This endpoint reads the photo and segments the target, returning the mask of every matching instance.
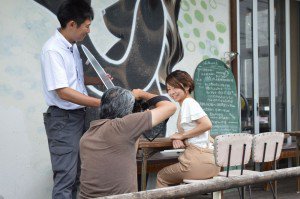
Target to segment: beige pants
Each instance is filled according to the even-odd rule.
[[[156,187],[159,188],[166,187],[172,185],[180,184],[185,179],[206,179],[211,178],[215,176],[219,173],[220,169],[215,163],[213,152],[211,149],[199,148],[194,145],[189,145],[186,149],[183,154],[178,157],[179,163],[174,164],[166,167],[159,171],[157,175],[157,182]]]

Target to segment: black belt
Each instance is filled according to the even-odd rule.
[[[86,111],[86,107],[81,108],[77,109],[69,110],[63,109],[56,106],[49,106],[49,108],[58,109],[63,110],[69,112],[79,112]]]

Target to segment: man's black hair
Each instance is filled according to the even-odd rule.
[[[61,28],[65,28],[68,22],[72,21],[72,20],[76,22],[78,28],[85,20],[90,19],[88,20],[93,20],[94,16],[94,13],[92,7],[84,0],[65,0],[61,5],[58,10],[57,17],[60,23],[61,27]]]

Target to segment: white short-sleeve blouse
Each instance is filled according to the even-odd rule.
[[[197,125],[196,119],[197,120],[203,117],[207,116],[207,115],[196,100],[192,98],[186,98],[183,102],[180,111],[179,120],[180,118],[180,123],[177,130],[181,129],[185,132],[190,130],[196,127]],[[211,131],[207,131],[195,137],[187,139],[188,143],[193,144],[199,147],[204,148],[211,148],[213,147],[209,140],[209,132]]]

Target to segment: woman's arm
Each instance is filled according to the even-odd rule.
[[[205,116],[201,118],[197,120],[196,119],[197,126],[194,128],[188,131],[177,133],[173,134],[170,138],[174,140],[183,140],[197,136],[211,129],[212,128],[212,124],[210,120],[207,116]]]
[[[160,101],[155,104],[155,108],[150,110],[152,119],[152,127],[156,126],[157,125],[167,119],[174,114],[176,110],[176,107],[172,102],[164,100],[162,101]],[[149,100],[154,97],[158,96],[144,91],[140,89],[135,89],[131,92],[133,92],[133,94],[137,100],[143,99],[145,100]]]

